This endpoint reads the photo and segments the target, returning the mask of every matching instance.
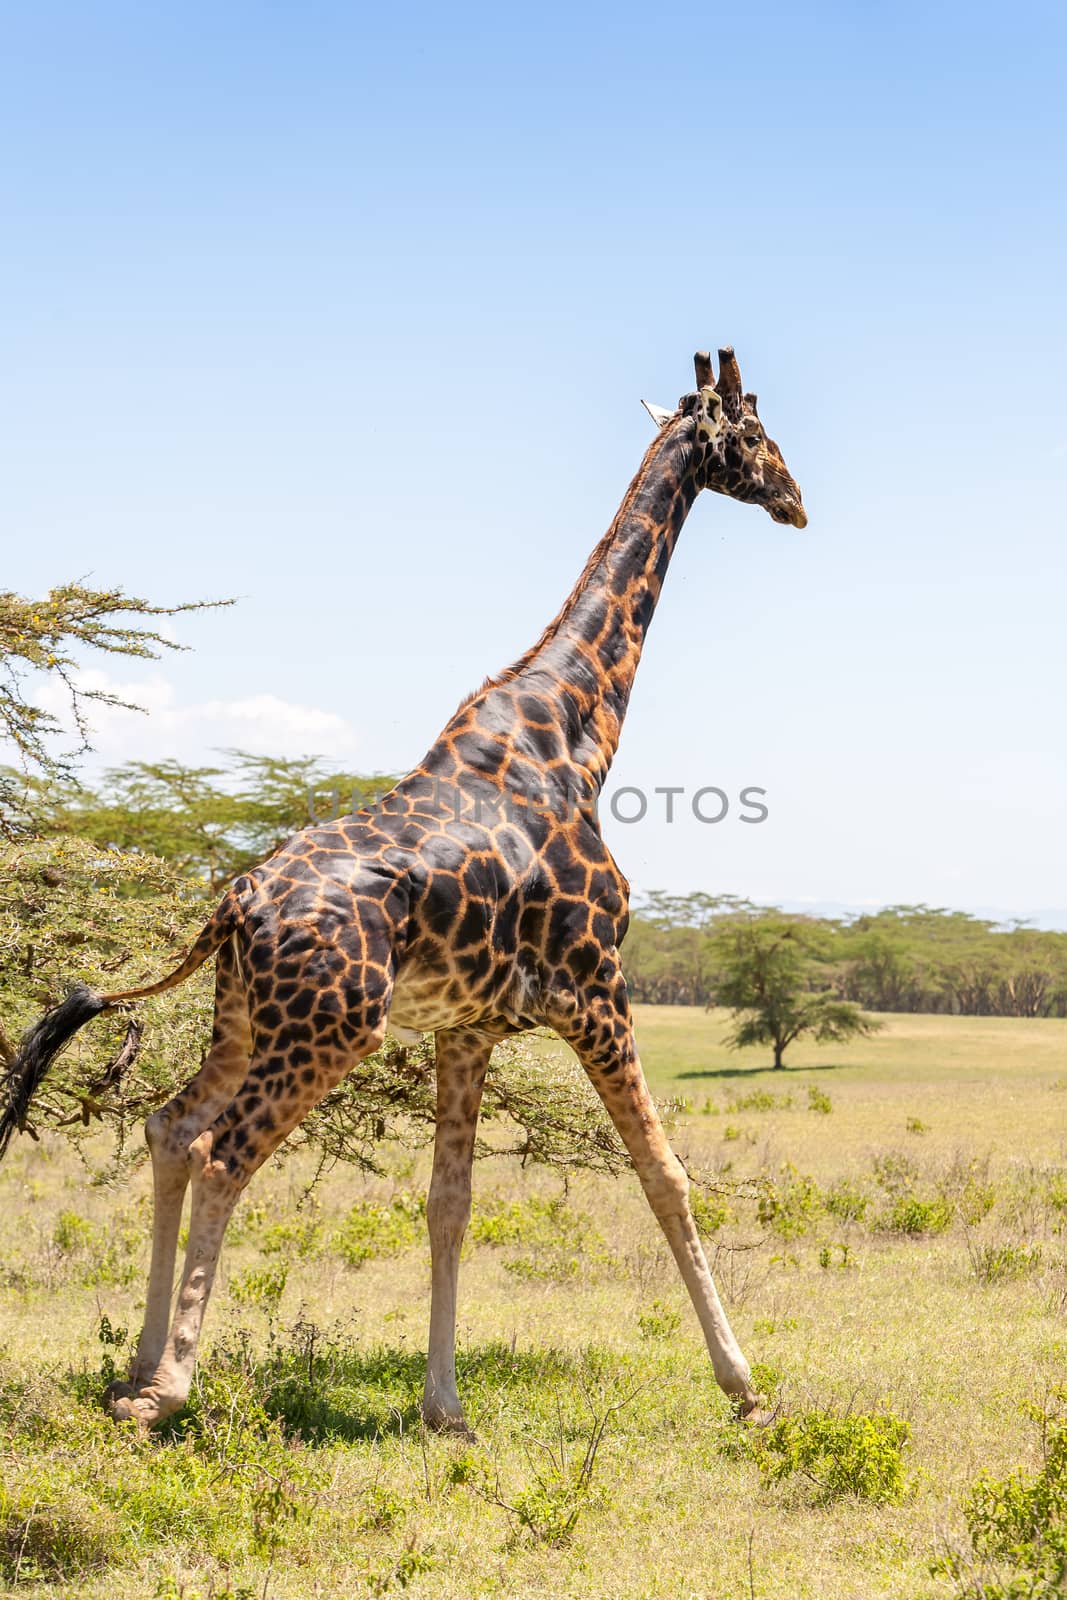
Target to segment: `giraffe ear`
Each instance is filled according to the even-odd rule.
[[[643,399],[641,403],[648,413],[658,428],[663,428],[671,419],[674,413]]]

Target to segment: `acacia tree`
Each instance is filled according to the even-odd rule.
[[[77,651],[88,649],[111,655],[156,659],[165,651],[184,648],[153,627],[142,625],[144,619],[167,617],[232,602],[193,602],[172,606],[157,606],[117,589],[93,590],[80,583],[68,583],[51,590],[43,599],[34,600],[9,592],[0,592],[0,740],[8,745],[12,760],[25,778],[72,778],[76,758],[90,748],[87,715],[92,703],[141,709],[104,689],[85,688],[76,678]],[[0,773],[0,826],[8,833],[32,820],[33,787],[20,783],[17,770]],[[32,691],[50,680],[61,684],[73,729],[73,747],[58,753],[55,741],[66,733],[60,718],[34,700]]]
[[[806,1034],[821,1042],[839,1042],[875,1031],[883,1025],[850,1002],[839,999],[826,987],[828,963],[833,957],[833,930],[805,919],[773,912],[724,918],[710,937],[717,968],[715,988],[717,1002],[732,1009],[734,1025],[726,1043],[733,1049],[770,1044],[775,1070],[784,1068],[784,1051],[797,1039]]]
[[[75,835],[110,849],[146,851],[165,860],[183,874],[199,882],[210,898],[234,877],[262,861],[302,827],[368,801],[392,786],[392,778],[330,773],[316,758],[282,758],[230,750],[220,752],[227,764],[193,768],[173,759],[154,762],[135,761],[106,771],[96,783],[52,781],[35,783],[33,805],[38,833],[52,836]]]

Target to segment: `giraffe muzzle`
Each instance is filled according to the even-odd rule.
[[[807,525],[808,520],[806,512],[799,501],[787,500],[780,500],[768,507],[770,516],[778,523],[785,525],[790,525],[799,530],[804,529]]]

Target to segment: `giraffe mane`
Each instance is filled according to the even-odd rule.
[[[536,642],[509,666],[498,673],[488,675],[479,688],[470,692],[460,703],[461,710],[487,691],[513,681],[552,642],[582,596],[592,575],[612,545],[620,523],[629,511],[665,441],[682,414],[680,409],[659,431],[649,445],[638,470],[610,526],[592,551],[582,571],[556,616],[549,622]]]

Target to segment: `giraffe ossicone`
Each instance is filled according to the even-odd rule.
[[[722,399],[711,385],[700,388],[698,392],[697,423],[697,435],[699,440],[706,444],[712,444],[724,436],[723,406]]]
[[[707,354],[695,357],[697,385],[670,414],[648,407],[659,428],[615,516],[560,610],[531,649],[463,702],[421,762],[384,799],[347,817],[305,829],[230,888],[178,969],[150,987],[101,996],[80,985],[30,1031],[8,1073],[0,1129],[2,1156],[50,1062],[78,1028],[100,1012],[175,987],[214,954],[217,981],[212,1043],[200,1070],[145,1126],[153,1167],[154,1221],[145,1321],[128,1383],[112,1391],[112,1413],[150,1425],[185,1403],[225,1229],[238,1198],[256,1171],[307,1113],[391,1031],[435,1032],[437,1113],[427,1216],[431,1250],[431,1304],[424,1415],[435,1427],[466,1429],[456,1382],[455,1335],[459,1254],[470,1211],[472,1157],[483,1085],[493,1045],[508,1034],[547,1024],[574,1049],[614,1122],[681,1272],[703,1330],[717,1382],[745,1416],[759,1414],[749,1368],[728,1324],[692,1217],[685,1171],[670,1147],[641,1071],[619,950],[628,924],[629,886],[602,839],[595,804],[616,750],[637,666],[681,527],[702,489],[760,505],[779,523],[806,525],[800,492],[742,387],[733,350],[721,349],[717,383]],[[183,1196],[191,1182],[192,1206],[184,1264],[175,1295],[174,1276]],[[442,783],[470,804],[451,807],[442,797]],[[545,805],[504,803],[536,793]]]

